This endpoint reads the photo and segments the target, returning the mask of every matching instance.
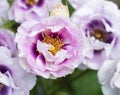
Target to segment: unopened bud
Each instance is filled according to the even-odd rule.
[[[68,7],[62,4],[57,4],[55,7],[50,13],[51,16],[60,16],[64,17],[69,18],[69,12]]]

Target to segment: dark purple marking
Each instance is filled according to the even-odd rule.
[[[40,61],[41,59],[43,63],[45,63],[45,59],[43,55],[44,54],[40,54]]]
[[[109,20],[105,19],[106,23],[111,27],[112,27],[112,24]]]
[[[31,51],[35,59],[39,54],[39,51],[38,53],[36,44],[33,44],[32,49],[31,50],[33,51]]]
[[[45,1],[43,0],[39,0],[38,4],[36,5],[38,6],[42,6],[43,5]]]
[[[88,22],[87,29],[89,30],[93,30],[99,27],[99,28],[104,29],[105,29],[105,27],[103,23],[101,22],[103,21],[97,20],[92,20],[89,24]]]
[[[50,37],[55,38],[59,37],[58,31],[57,33],[52,33],[51,32]]]
[[[0,95],[9,95],[8,92],[9,94],[9,90],[10,88],[4,85],[3,84],[3,88],[1,88],[0,93]]]
[[[114,37],[113,33],[111,32],[107,32],[106,37],[106,43],[111,43],[113,41]]]
[[[101,50],[94,50],[94,54],[96,55],[101,54],[104,49],[99,49]]]
[[[39,33],[38,35],[37,33],[36,40],[44,41],[43,40],[44,38],[44,34],[43,33]]]
[[[28,9],[33,7],[34,6],[42,7],[41,6],[43,5],[45,1],[43,0],[38,0],[38,3],[33,5],[33,6],[29,5],[28,3],[27,5],[25,0],[21,0],[21,2],[25,3],[28,8]]]
[[[4,74],[6,71],[10,71],[6,66],[0,65],[0,72]]]

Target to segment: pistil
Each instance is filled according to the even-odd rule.
[[[50,36],[46,35],[44,35],[44,37],[43,42],[49,44],[50,44],[49,52],[50,51],[54,56],[60,49],[61,51],[62,47],[64,44],[60,38],[58,36],[54,38]]]
[[[101,41],[105,42],[106,38],[106,34],[108,34],[106,32],[102,30],[97,29],[90,33],[90,36],[92,36]]]

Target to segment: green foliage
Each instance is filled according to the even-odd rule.
[[[97,73],[94,71],[89,71],[89,72],[82,77],[81,77],[78,79],[73,83],[75,90],[76,94],[74,95],[102,95],[101,92],[100,88],[101,90],[99,83],[98,84]]]
[[[80,69],[76,69],[73,74],[66,76],[66,77],[53,80],[41,78],[42,77],[38,77],[36,86],[34,88],[31,92],[31,95],[102,95],[100,86],[98,82],[97,76],[97,72],[95,71],[90,70],[82,71],[78,70]]]
[[[4,21],[4,25],[0,26],[0,28],[4,28],[9,29],[15,33],[17,32],[17,29],[20,24],[15,22],[14,20],[10,20],[6,21],[2,20]]]
[[[13,1],[13,0],[8,0],[8,2],[11,6]]]
[[[73,7],[71,6],[67,0],[62,0],[63,4],[67,6],[68,6],[68,7],[70,14],[70,15],[75,11]]]

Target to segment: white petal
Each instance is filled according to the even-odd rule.
[[[111,80],[111,85],[114,89],[114,87],[120,88],[120,61],[117,65],[117,69],[115,73],[114,74],[113,78]]]
[[[43,62],[41,58],[40,59],[40,54],[36,59],[36,65],[39,67],[37,68],[44,72],[46,70],[45,65],[47,64],[43,63]]]
[[[57,64],[58,64],[65,60],[66,58],[70,58],[72,56],[67,54],[69,53],[65,50],[61,50],[57,52],[55,56],[56,60],[54,60],[56,65]]]
[[[25,83],[24,83],[25,85],[27,81],[28,84],[26,85],[27,87],[27,89],[31,90],[34,86],[36,83],[36,76],[32,74],[28,73],[27,72],[23,79]]]
[[[109,84],[102,86],[102,91],[104,95],[120,95],[120,89],[115,88],[111,88]]]
[[[29,67],[27,62],[26,59],[21,57],[20,60],[20,64],[22,68],[28,72],[30,72],[30,67]]]
[[[10,81],[8,76],[4,74],[3,75],[0,71],[0,83],[1,83],[7,86],[10,86]]]
[[[55,7],[56,4],[58,4],[62,3],[61,0],[52,0],[52,3],[50,0],[46,0],[47,2],[48,9],[51,10]]]
[[[38,40],[37,43],[37,50],[42,53],[44,54],[45,52],[49,50],[50,47],[51,46],[45,43],[42,43],[42,42]]]
[[[98,73],[98,77],[101,84],[105,84],[106,82],[110,81],[110,80],[114,74],[116,65],[118,62],[113,60],[106,60],[99,70]]]

